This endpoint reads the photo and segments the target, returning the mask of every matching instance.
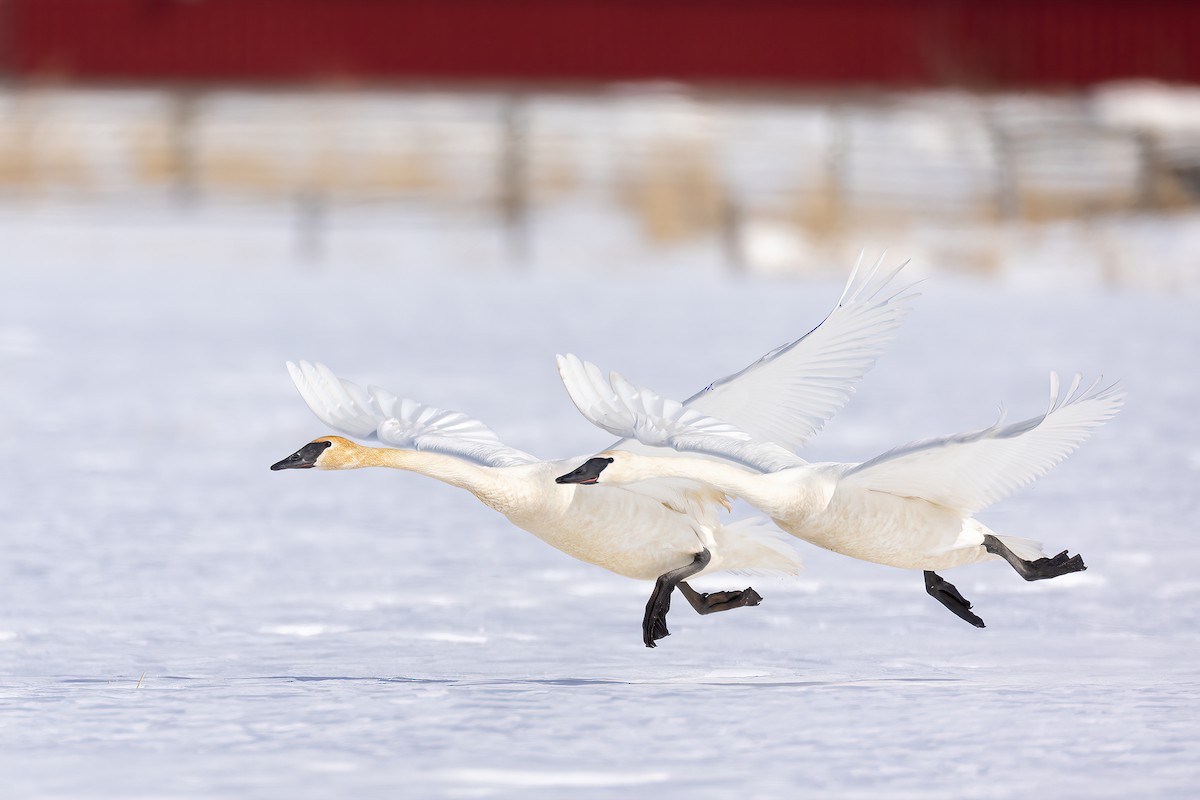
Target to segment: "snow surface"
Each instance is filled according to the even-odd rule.
[[[570,350],[679,397],[739,367],[818,322],[840,290],[840,281],[740,279],[710,272],[492,271],[259,266],[249,253],[234,265],[187,271],[171,260],[126,267],[100,253],[32,269],[10,251],[0,272],[0,411],[8,421],[0,435],[0,770],[5,798],[656,797],[660,798],[1195,797],[1200,783],[1200,546],[1196,538],[1200,444],[1197,403],[1200,320],[1195,298],[932,279],[894,349],[809,451],[814,459],[860,460],[906,440],[987,425],[1003,400],[1014,418],[1042,410],[1048,370],[1120,377],[1130,389],[1127,409],[1072,458],[1036,485],[982,515],[994,529],[1084,553],[1089,572],[1029,585],[1001,563],[946,572],[989,624],[985,631],[965,625],[924,594],[921,575],[853,561],[804,546],[809,569],[799,580],[754,580],[764,605],[702,618],[677,602],[669,637],[654,651],[641,646],[639,622],[649,587],[566,558],[459,491],[412,474],[271,472],[266,467],[324,431],[290,386],[285,359],[320,359],[345,376],[481,417],[515,446],[547,456],[592,452],[610,439],[576,415],[555,377],[553,354]],[[705,587],[741,588],[746,580],[716,578]]]

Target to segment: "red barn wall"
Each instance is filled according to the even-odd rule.
[[[664,78],[690,81],[838,85],[1078,86],[1127,77],[1200,83],[1200,1],[1065,0],[973,2],[969,0],[796,0],[182,0],[0,0],[0,58],[10,74],[92,80],[277,81],[355,80],[623,80]]]

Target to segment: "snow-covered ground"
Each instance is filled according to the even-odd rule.
[[[483,418],[514,445],[547,456],[592,452],[610,439],[578,418],[557,382],[552,355],[569,349],[669,393],[684,395],[815,325],[839,293],[840,280],[743,279],[710,271],[500,271],[438,270],[438,260],[405,269],[259,263],[250,250],[232,265],[186,270],[174,256],[127,265],[103,250],[32,267],[36,254],[7,254],[0,272],[0,454],[0,770],[5,798],[619,797],[697,798],[1194,797],[1200,784],[1200,603],[1198,366],[1200,315],[1193,299],[1082,286],[1069,291],[933,276],[898,342],[810,451],[813,459],[862,459],[905,440],[986,425],[1002,400],[1016,418],[1042,409],[1049,369],[1123,379],[1129,390],[1128,407],[1077,454],[1036,485],[982,515],[992,528],[1083,553],[1088,572],[1030,585],[1002,564],[984,564],[947,573],[989,625],[970,628],[925,595],[920,574],[859,563],[805,546],[808,571],[801,579],[751,581],[766,598],[761,607],[701,618],[682,605],[672,613],[672,636],[653,651],[642,647],[638,625],[649,587],[565,558],[459,491],[411,474],[271,472],[266,467],[325,430],[301,403],[283,368],[284,359],[321,359],[346,376]]]

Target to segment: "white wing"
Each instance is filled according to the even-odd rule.
[[[926,499],[968,515],[977,512],[1037,479],[1075,450],[1098,427],[1118,412],[1125,396],[1117,383],[1098,390],[1099,379],[1085,390],[1080,390],[1080,375],[1076,375],[1066,393],[1060,396],[1058,375],[1051,372],[1049,408],[1045,414],[1003,427],[1003,417],[994,425],[983,430],[912,443],[892,450],[845,472],[839,485]]]
[[[730,499],[722,492],[702,483],[682,478],[652,478],[614,488],[649,497],[676,512],[687,515],[700,524],[715,528],[720,524],[719,512],[731,510]]]
[[[760,441],[732,425],[694,410],[643,387],[636,387],[614,371],[607,380],[595,365],[569,354],[557,357],[559,373],[572,400],[583,415],[594,424],[618,436],[635,439],[643,444],[729,459],[758,470],[768,472],[806,464],[798,456],[776,444]]]
[[[760,440],[774,442],[795,453],[849,400],[856,384],[870,369],[894,335],[916,294],[911,292],[913,284],[897,289],[891,282],[907,262],[888,274],[880,274],[881,257],[864,275],[860,275],[861,255],[837,305],[822,323],[800,339],[776,348],[742,371],[715,382],[683,403],[701,413],[729,421]]]
[[[293,381],[307,405],[322,422],[347,435],[365,439],[375,437],[383,443],[400,448],[437,452],[462,458],[487,466],[499,467],[535,463],[540,459],[505,445],[492,430],[481,422],[462,413],[437,409],[409,399],[401,399],[381,388],[372,386],[366,391],[352,382],[339,379],[326,366],[302,361],[298,365],[288,362],[287,366]]]

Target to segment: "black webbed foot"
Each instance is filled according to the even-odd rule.
[[[674,587],[666,586],[661,577],[655,587],[647,604],[643,624],[643,640],[646,647],[652,648],[656,647],[655,642],[670,635],[666,622],[666,616],[670,609],[671,593]]]
[[[995,536],[989,534],[984,536],[983,547],[989,552],[1002,557],[1027,581],[1050,579],[1074,572],[1085,571],[1087,568],[1080,555],[1069,556],[1066,550],[1052,557],[1045,557],[1030,561],[1023,560],[1017,556]]]
[[[1052,558],[1042,558],[1029,562],[1025,562],[1027,566],[1025,572],[1021,572],[1022,576],[1028,581],[1048,579],[1075,572],[1085,571],[1087,568],[1079,554],[1064,559],[1065,552]]]
[[[710,550],[702,549],[689,564],[661,575],[657,580],[653,591],[647,603],[643,623],[643,641],[646,647],[652,648],[656,647],[656,641],[670,635],[666,623],[666,617],[670,609],[671,594],[678,585],[687,585],[682,583],[685,579],[702,571],[711,561]],[[691,595],[697,594],[688,587],[685,594],[695,607]]]
[[[961,619],[979,628],[986,627],[982,619],[970,611],[972,604],[964,598],[955,586],[931,571],[924,572],[926,590],[928,594]]]
[[[706,609],[706,613],[713,613],[743,607],[752,607],[761,604],[763,597],[750,586],[743,590],[734,590],[703,594],[703,599]]]
[[[751,587],[741,590],[732,590],[709,593],[703,593],[697,592],[685,582],[679,582],[678,588],[696,612],[703,615],[720,612],[742,607],[757,606],[762,602],[762,596]]]

